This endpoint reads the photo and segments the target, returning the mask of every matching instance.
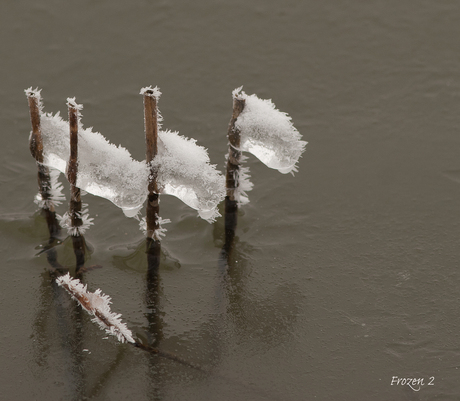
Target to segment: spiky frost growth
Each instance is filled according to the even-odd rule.
[[[42,113],[43,109],[43,104],[41,94],[41,89],[35,88],[37,89],[32,89],[32,87],[30,87],[24,91],[27,97],[32,97],[36,99],[37,99],[38,109],[39,107],[39,112]]]
[[[72,279],[69,273],[56,279],[57,284],[65,288],[72,298],[76,300],[90,315],[94,316],[92,321],[96,323],[109,334],[114,335],[121,343],[125,342],[136,343],[132,336],[132,332],[127,328],[126,324],[121,322],[121,314],[112,313],[110,309],[111,299],[108,295],[102,294],[101,290],[97,289],[94,293],[87,291],[87,285],[83,285],[78,279]]]
[[[241,155],[240,160],[240,166],[238,170],[235,170],[234,174],[236,175],[235,180],[237,184],[235,191],[235,197],[239,205],[243,205],[249,203],[249,198],[247,194],[248,191],[251,191],[254,185],[250,180],[249,167],[243,167],[242,164],[247,160],[247,156]]]
[[[83,210],[78,213],[82,221],[82,225],[78,226],[72,226],[71,222],[72,220],[69,212],[65,212],[63,216],[57,215],[61,227],[67,229],[68,235],[74,236],[83,235],[90,227],[93,223],[94,218],[89,217],[89,213],[88,204],[82,204]]]
[[[162,228],[162,224],[166,224],[171,223],[171,219],[164,219],[156,215],[157,220],[159,225],[159,228],[154,231],[153,235],[153,239],[158,240],[166,235],[167,229],[163,227]],[[144,216],[139,222],[139,227],[145,236],[148,234],[146,218]]]
[[[45,200],[42,197],[41,193],[39,191],[36,195],[34,201],[40,208],[45,209],[50,209],[54,206],[57,206],[63,203],[67,199],[63,193],[63,185],[59,180],[60,172],[54,169],[50,169],[50,185],[51,187],[49,191],[49,198]]]
[[[150,87],[145,87],[141,88],[140,93],[142,95],[147,95],[155,97],[158,100],[162,94],[158,86],[155,86],[155,88],[152,88],[152,86],[148,86]]]
[[[67,98],[67,105],[68,107],[72,107],[79,111],[81,111],[83,109],[83,105],[76,102],[76,97],[70,98],[71,97]]]

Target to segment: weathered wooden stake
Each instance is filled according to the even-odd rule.
[[[67,171],[67,177],[70,184],[71,193],[70,204],[70,209],[71,223],[72,227],[78,227],[82,225],[82,220],[80,215],[81,211],[81,192],[77,185],[78,163],[78,109],[75,103],[69,101],[68,106],[70,133],[70,156]]]
[[[51,180],[49,170],[47,166],[43,165],[44,158],[43,153],[43,145],[41,127],[39,101],[40,103],[40,96],[39,91],[34,91],[30,89],[26,91],[28,99],[32,128],[32,132],[29,143],[29,147],[32,155],[35,159],[37,163],[38,173],[38,180],[39,192],[43,202],[42,210],[46,219],[50,235],[50,242],[53,242],[60,232],[60,227],[56,217],[54,206],[51,197]]]
[[[78,163],[78,116],[79,108],[74,99],[68,99],[68,108],[70,132],[70,156],[67,171],[67,178],[70,184],[71,195],[70,202],[70,208],[69,212],[71,221],[71,227],[76,228],[76,234],[72,236],[74,251],[77,261],[77,273],[85,262],[85,242],[84,237],[79,234],[78,229],[83,223],[81,216],[82,205],[81,202],[81,192],[77,185]]]
[[[161,246],[158,234],[159,224],[159,192],[156,179],[157,177],[157,172],[151,164],[158,152],[158,108],[157,104],[160,93],[158,89],[146,88],[141,91],[144,101],[144,119],[146,142],[146,161],[150,169],[148,188],[148,199],[146,211],[147,237],[148,268],[150,272],[158,270],[161,250]]]
[[[233,112],[228,129],[229,151],[227,161],[226,181],[227,195],[225,199],[225,241],[224,250],[228,257],[231,250],[237,224],[238,202],[236,194],[239,185],[238,178],[240,166],[241,153],[240,146],[240,130],[235,125],[236,120],[243,110],[245,106],[245,100],[233,95]]]

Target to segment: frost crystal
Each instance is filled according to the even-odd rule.
[[[46,200],[43,199],[40,192],[36,194],[34,201],[39,207],[45,209],[49,209],[52,207],[57,206],[61,204],[66,200],[65,196],[62,192],[63,190],[63,186],[61,182],[59,182],[59,178],[60,172],[54,169],[50,169],[50,183],[49,198]]]
[[[141,95],[153,97],[158,101],[162,93],[156,85],[154,89],[152,86],[148,86],[150,87],[145,87],[140,90]],[[161,129],[163,118],[157,106],[156,112],[157,114],[157,121],[158,129]]]
[[[79,104],[76,103],[76,98],[74,97],[72,98],[67,98],[67,105],[68,107],[72,107],[79,111],[81,111],[83,109],[83,105]],[[80,119],[80,112],[79,114],[78,113]]]
[[[158,87],[152,88],[152,86],[147,87],[141,88],[140,93],[142,95],[147,95],[155,97],[158,100],[162,94]]]
[[[27,97],[33,97],[37,99],[38,107],[39,107],[39,111],[42,112],[43,108],[43,104],[41,96],[41,89],[35,88],[37,89],[32,89],[32,87],[30,87],[24,91]]]
[[[93,223],[94,218],[89,217],[89,213],[88,204],[82,204],[83,211],[79,212],[79,216],[83,223],[79,226],[72,226],[70,213],[68,212],[61,216],[57,215],[61,227],[67,229],[68,235],[74,236],[83,235],[90,227]]]
[[[121,322],[121,314],[116,314],[110,311],[111,298],[107,295],[102,294],[99,288],[93,293],[87,291],[87,286],[82,284],[79,279],[72,279],[68,273],[56,279],[57,284],[65,288],[70,295],[93,317],[92,321],[96,323],[109,334],[114,335],[121,343],[125,342],[136,343],[132,336],[132,332],[127,328],[126,324]]]
[[[159,240],[161,237],[166,235],[167,229],[162,227],[162,224],[166,224],[171,223],[171,219],[164,219],[156,215],[156,216],[158,220],[159,228],[154,231],[153,236],[154,239]],[[146,219],[144,216],[139,222],[139,226],[144,235],[147,236],[148,233],[147,228],[147,224]]]
[[[245,100],[245,106],[242,112],[237,119],[235,125],[241,132],[241,141],[240,150],[250,152],[269,167],[277,170],[284,174],[291,172],[297,171],[296,166],[298,160],[305,149],[307,142],[301,140],[301,135],[293,125],[290,118],[287,114],[276,109],[271,100],[264,100],[259,98],[255,95],[248,95],[240,88],[233,90],[233,96]]]
[[[247,157],[241,154],[240,159],[240,165],[239,169],[235,171],[236,176],[235,181],[237,184],[235,192],[235,198],[240,205],[248,204],[249,200],[247,192],[253,189],[253,184],[250,180],[249,167],[242,167],[242,163],[244,163]]]

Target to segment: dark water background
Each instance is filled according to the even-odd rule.
[[[1,160],[0,223],[2,270],[0,285],[0,399],[11,400],[434,400],[456,400],[460,395],[459,281],[458,256],[460,177],[460,2],[451,1],[232,1],[60,1],[4,1],[0,5],[0,98]],[[281,110],[289,113],[308,145],[295,177],[270,170],[250,156],[248,163],[255,185],[249,204],[240,211],[234,265],[227,277],[218,269],[218,257],[223,238],[223,218],[210,226],[176,198],[162,196],[161,216],[172,220],[163,243],[160,290],[155,310],[146,299],[146,260],[143,238],[135,220],[125,218],[109,201],[86,195],[95,224],[85,237],[93,250],[89,263],[104,266],[84,275],[90,291],[99,288],[113,297],[113,307],[139,338],[156,331],[159,347],[213,371],[205,374],[108,339],[74,304],[66,294],[52,286],[47,261],[39,248],[47,243],[47,227],[32,200],[37,190],[35,163],[27,149],[30,124],[24,88],[41,87],[46,110],[66,114],[65,99],[73,96],[84,105],[83,124],[103,133],[111,142],[127,147],[137,160],[145,156],[141,86],[158,85],[163,93],[160,102],[165,128],[179,131],[209,149],[211,160],[223,170],[227,147],[226,132],[231,113],[231,91],[242,84],[247,93],[272,99]],[[393,376],[425,379],[419,391],[391,383]],[[59,247],[59,261],[69,267],[75,262],[69,239]]]

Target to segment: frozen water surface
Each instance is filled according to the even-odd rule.
[[[23,0],[0,3],[1,146],[0,241],[2,279],[0,283],[0,400],[185,401],[325,401],[334,400],[459,401],[459,333],[460,69],[460,1],[217,1],[184,1],[107,0],[72,2]],[[239,209],[235,243],[228,270],[220,257],[225,236],[223,216],[211,224],[196,218],[196,211],[174,197],[161,196],[160,215],[171,220],[163,245],[157,286],[147,281],[146,243],[137,221],[127,218],[105,198],[90,197],[89,207],[95,223],[84,237],[89,246],[87,266],[103,266],[83,273],[82,281],[92,291],[99,288],[112,297],[111,310],[121,314],[133,336],[208,369],[208,374],[144,352],[103,333],[49,274],[49,235],[45,221],[33,199],[37,191],[37,169],[28,149],[30,120],[23,88],[41,86],[47,111],[59,111],[66,120],[65,100],[70,94],[85,105],[83,125],[92,125],[113,143],[126,145],[134,161],[146,158],[140,88],[152,82],[163,90],[160,108],[170,129],[197,139],[223,171],[224,157],[228,150],[226,134],[232,110],[231,90],[244,82],[246,93],[272,99],[278,109],[289,113],[296,128],[310,144],[297,163],[300,173],[281,175],[244,151],[255,184],[249,205]],[[53,247],[62,266],[75,268],[71,237]],[[402,385],[391,385],[393,376],[425,379],[419,392]],[[68,209],[68,200],[55,207],[60,215]],[[67,156],[55,156],[64,172]],[[68,184],[61,178],[67,198]]]

